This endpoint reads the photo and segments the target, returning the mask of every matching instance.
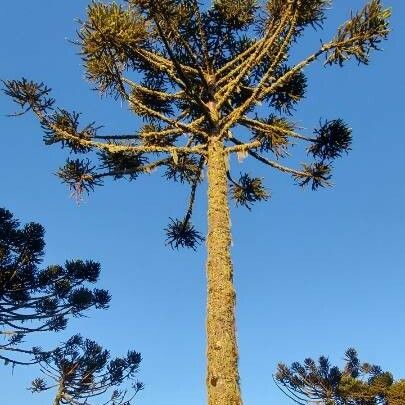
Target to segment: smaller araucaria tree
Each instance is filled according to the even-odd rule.
[[[104,309],[108,307],[110,296],[106,290],[86,288],[86,283],[95,283],[98,279],[100,272],[100,264],[95,262],[78,260],[67,261],[64,266],[58,265],[49,266],[43,269],[39,267],[43,260],[45,243],[44,238],[44,229],[39,223],[31,223],[21,226],[10,211],[0,207],[0,338],[0,359],[6,363],[17,364],[27,364],[36,362],[33,354],[38,352],[39,348],[32,348],[22,347],[25,336],[36,332],[59,331],[66,328],[69,317],[81,316],[85,311],[93,307]]]
[[[291,400],[301,405],[311,404],[328,405],[405,405],[405,380],[394,381],[392,373],[382,371],[381,367],[367,363],[361,363],[355,350],[349,348],[345,354],[345,364],[342,370],[335,366],[331,366],[329,360],[322,355],[316,363],[312,358],[305,359],[303,364],[295,362],[289,367],[284,364],[279,364],[275,379],[278,386]]]
[[[50,353],[41,353],[36,356],[41,368],[42,373],[46,376],[46,380],[37,377],[32,383],[31,392],[41,392],[52,389],[56,389],[56,395],[53,404],[58,405],[66,404],[75,405],[89,405],[95,403],[91,401],[96,397],[103,397],[102,405],[129,405],[136,394],[143,388],[143,384],[134,379],[141,361],[141,355],[134,351],[129,351],[126,357],[110,359],[110,353],[92,340],[84,339],[79,335],[74,335],[63,346]],[[125,388],[121,387],[126,383],[132,383]]]

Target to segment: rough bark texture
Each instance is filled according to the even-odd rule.
[[[58,390],[56,396],[54,400],[53,405],[60,405],[63,398],[65,386],[64,384],[64,380],[62,378],[59,382],[58,386]]]
[[[231,240],[230,219],[228,201],[228,190],[224,149],[223,142],[216,140],[211,140],[208,149],[208,227],[207,248],[208,252],[207,269],[207,356],[208,362],[207,371],[208,405],[242,405],[240,392],[238,368],[238,356],[235,326],[235,291],[233,285],[233,272],[230,251]]]

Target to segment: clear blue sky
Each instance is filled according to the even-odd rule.
[[[252,211],[232,209],[233,253],[238,301],[238,327],[241,380],[245,404],[252,405],[290,403],[278,393],[271,377],[279,360],[289,362],[324,353],[340,364],[345,348],[352,346],[358,349],[362,358],[393,371],[396,377],[405,377],[403,354],[405,334],[404,162],[405,137],[403,125],[405,3],[400,0],[387,0],[386,4],[393,7],[392,34],[389,41],[383,44],[384,52],[373,54],[371,67],[358,67],[353,63],[344,68],[324,68],[319,64],[308,70],[310,84],[307,98],[298,108],[294,120],[309,129],[317,125],[319,118],[344,118],[354,130],[353,152],[335,164],[334,188],[313,193],[295,186],[289,177],[249,164],[249,170],[263,176],[273,195],[271,202],[260,204]],[[5,117],[14,107],[3,95],[0,106],[0,205],[8,208],[23,221],[38,221],[46,227],[47,248],[46,263],[60,263],[69,258],[91,258],[101,262],[103,271],[99,286],[110,289],[113,299],[110,311],[93,312],[90,318],[71,321],[68,334],[80,332],[99,341],[118,355],[133,347],[144,357],[139,377],[147,386],[138,399],[139,404],[203,405],[205,401],[205,305],[204,246],[196,252],[172,251],[164,246],[163,228],[170,217],[180,216],[185,208],[184,190],[178,185],[165,182],[158,173],[131,183],[122,182],[109,183],[91,195],[79,207],[69,196],[69,192],[53,174],[63,162],[65,154],[56,147],[44,147],[40,127],[32,116],[15,119]],[[112,99],[101,99],[85,81],[78,52],[65,38],[75,38],[75,18],[82,16],[88,1],[21,0],[2,4],[0,79],[26,77],[45,82],[52,87],[59,106],[83,112],[85,120],[94,120],[110,129],[136,129],[140,121]],[[48,397],[36,396],[25,390],[36,370],[0,368],[1,404],[45,404]],[[324,32],[310,33],[296,51],[297,58],[313,50],[322,38],[326,39],[351,11],[363,5],[363,0],[336,1]],[[195,221],[205,232],[205,190],[200,190]],[[42,342],[43,346],[62,340],[62,335],[47,335]]]

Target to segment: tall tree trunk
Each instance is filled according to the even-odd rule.
[[[228,199],[228,190],[225,155],[223,142],[213,138],[208,145],[208,225],[207,248],[208,252],[207,269],[207,375],[208,405],[242,405],[240,392],[238,368],[238,355],[235,326],[235,292],[233,284],[233,271],[230,252],[231,239],[230,218]]]

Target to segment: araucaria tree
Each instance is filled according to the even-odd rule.
[[[134,351],[128,351],[127,357],[110,359],[110,353],[95,342],[76,335],[55,349],[45,350],[39,347],[25,347],[23,343],[27,336],[31,334],[52,331],[57,332],[65,329],[69,318],[84,315],[85,311],[93,307],[105,309],[109,306],[110,296],[106,290],[95,289],[91,290],[86,285],[97,282],[100,272],[100,263],[79,260],[67,261],[64,266],[56,265],[40,268],[44,253],[44,229],[39,223],[29,223],[22,226],[10,211],[0,207],[0,360],[7,364],[22,365],[38,363],[47,380],[38,378],[32,382],[31,391],[39,392],[55,388],[56,394],[53,404],[90,405],[89,398],[104,397],[104,405],[129,405],[137,392],[143,388],[143,384],[134,380],[141,361],[141,355]]]
[[[79,335],[74,335],[63,346],[49,353],[38,353],[37,358],[45,378],[37,378],[32,382],[31,391],[38,392],[54,389],[56,393],[53,404],[58,405],[68,404],[73,405],[89,405],[94,404],[93,399],[102,397],[102,405],[129,405],[136,394],[143,388],[143,384],[135,380],[141,359],[141,355],[134,351],[129,351],[125,357],[110,359],[110,353],[92,340],[84,339]]]
[[[325,405],[401,405],[405,403],[405,380],[395,381],[391,373],[382,370],[379,366],[368,363],[361,363],[355,350],[349,348],[345,354],[345,366],[341,369],[336,366],[332,366],[326,357],[321,356],[317,362],[310,358],[305,359],[303,363],[295,362],[289,367],[284,364],[279,364],[275,379],[278,386],[291,400],[300,405],[314,404]]]
[[[70,158],[58,174],[77,193],[91,190],[106,178],[135,180],[140,174],[148,174],[161,167],[166,179],[189,184],[191,191],[184,218],[171,220],[167,228],[167,242],[173,247],[195,247],[203,238],[192,224],[191,219],[197,187],[202,183],[202,172],[207,169],[208,194],[207,277],[207,346],[208,366],[207,375],[208,401],[209,405],[238,405],[242,403],[239,384],[237,343],[235,333],[235,296],[230,248],[231,238],[229,211],[229,195],[239,204],[249,208],[254,202],[270,198],[260,179],[243,173],[235,179],[230,169],[229,159],[232,154],[251,157],[271,168],[291,176],[301,186],[309,185],[314,189],[328,185],[331,177],[331,161],[347,152],[351,145],[351,130],[341,119],[326,120],[310,135],[300,133],[289,117],[298,101],[304,97],[306,86],[304,71],[311,63],[321,60],[326,65],[343,65],[350,59],[367,65],[370,53],[387,36],[390,11],[384,8],[379,0],[372,0],[340,27],[334,37],[322,43],[319,48],[298,63],[292,62],[291,51],[307,27],[322,28],[330,0],[214,0],[208,4],[194,0],[128,0],[124,4],[92,2],[88,8],[87,19],[82,24],[78,40],[87,78],[102,92],[128,103],[130,110],[144,120],[145,124],[135,133],[102,133],[96,124],[80,125],[78,113],[56,108],[47,86],[26,80],[5,82],[5,90],[25,111],[33,110],[45,131],[45,144],[58,144],[76,154],[90,154],[90,159]],[[290,168],[279,161],[288,154],[290,145],[301,141],[308,144],[308,154],[315,159],[299,168]],[[92,162],[94,152],[98,152],[98,162]]]
[[[110,300],[110,295],[106,290],[96,289],[89,289],[87,285],[95,283],[98,279],[100,272],[100,264],[92,261],[75,260],[66,262],[64,266],[56,265],[41,268],[44,252],[44,229],[40,224],[32,223],[21,226],[18,220],[14,218],[10,211],[0,207],[0,359],[7,364],[28,364],[37,362],[41,352],[40,348],[24,346],[24,341],[28,335],[52,331],[57,332],[66,328],[69,317],[75,317],[84,315],[85,311],[91,308],[107,308]]]

